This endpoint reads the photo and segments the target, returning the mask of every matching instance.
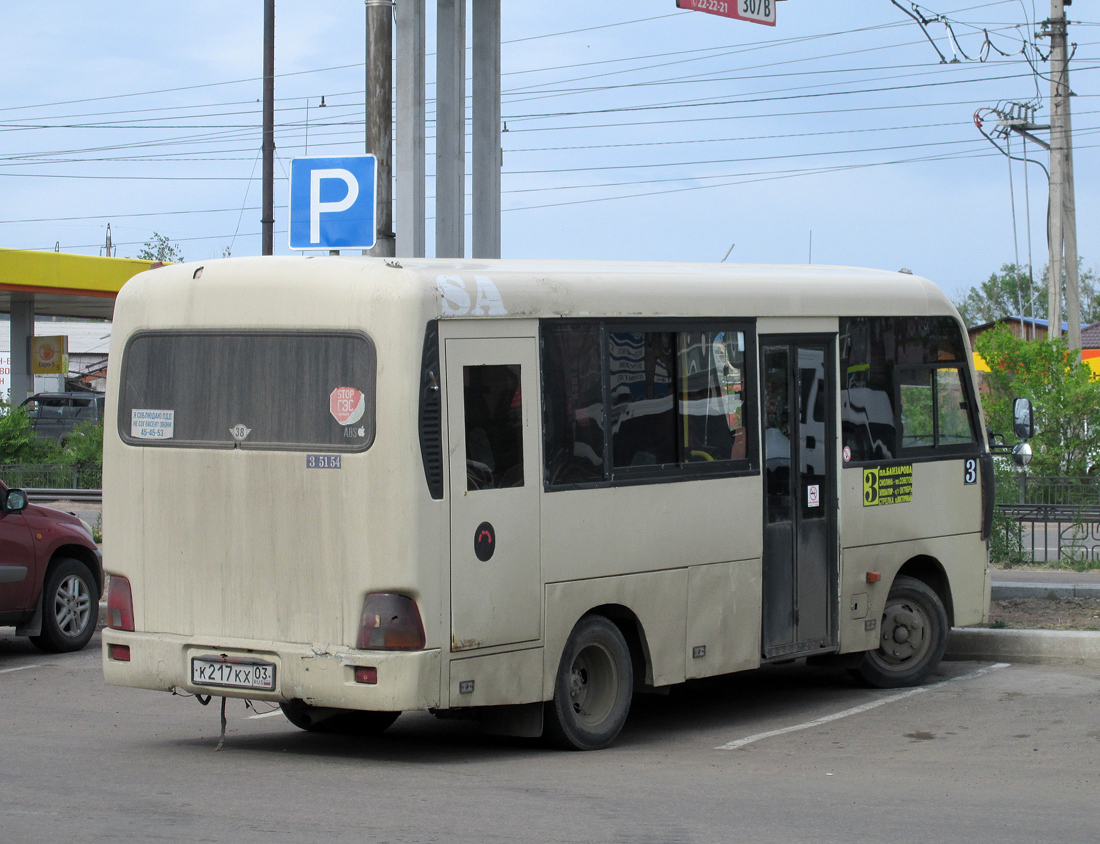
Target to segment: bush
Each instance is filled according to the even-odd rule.
[[[59,449],[56,444],[40,439],[35,435],[28,412],[24,407],[0,403],[0,463],[22,463],[55,462]]]
[[[88,422],[79,423],[70,434],[66,437],[64,445],[60,450],[58,462],[102,467],[103,429],[102,423]]]
[[[0,464],[5,482],[10,486],[99,488],[101,484],[103,429],[101,424],[90,422],[79,423],[66,438],[64,446],[35,436],[27,409],[0,404]]]
[[[990,563],[995,566],[1001,566],[1005,568],[1029,564],[1033,562],[1030,556],[1024,551],[1022,539],[1022,532],[1020,524],[999,509],[995,508],[989,546]]]

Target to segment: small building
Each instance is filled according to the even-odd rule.
[[[985,323],[968,329],[969,340],[972,350],[977,337],[999,325],[1006,325],[1015,337],[1027,339],[1047,339],[1049,331],[1049,321],[1044,319],[1015,316],[1007,316],[995,321]],[[1096,374],[1100,377],[1100,322],[1081,327],[1082,360],[1088,364]],[[990,371],[984,360],[975,352],[974,357],[975,368],[980,372]],[[1063,321],[1061,329],[1063,337],[1068,330],[1068,323]]]

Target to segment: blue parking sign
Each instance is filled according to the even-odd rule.
[[[375,213],[376,197],[376,156],[367,154],[341,157],[309,157],[292,159],[290,176],[289,247],[296,250],[354,248],[369,249],[375,245],[376,235]]]

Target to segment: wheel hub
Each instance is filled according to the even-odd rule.
[[[594,645],[583,649],[575,658],[568,679],[568,689],[571,707],[582,722],[591,725],[600,723],[606,718],[613,704],[617,675],[608,654],[602,647]]]
[[[71,575],[62,582],[56,594],[54,604],[55,617],[60,630],[68,636],[75,636],[81,633],[86,625],[91,605],[90,596],[83,581],[75,575]]]
[[[882,635],[879,655],[888,662],[898,666],[920,657],[927,648],[928,628],[929,621],[915,605],[905,602],[890,602],[885,609],[882,625]]]

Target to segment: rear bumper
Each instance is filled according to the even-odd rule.
[[[178,635],[126,632],[107,628],[103,632],[103,670],[107,683],[139,688],[272,701],[299,699],[316,706],[379,711],[404,711],[439,707],[441,652],[437,649],[412,652],[361,651],[344,647],[232,639],[216,640]],[[275,691],[196,685],[191,682],[191,657],[222,654],[262,659],[275,665]],[[355,683],[354,668],[361,666],[376,667],[378,684]],[[110,659],[110,645],[128,645],[130,661]]]

